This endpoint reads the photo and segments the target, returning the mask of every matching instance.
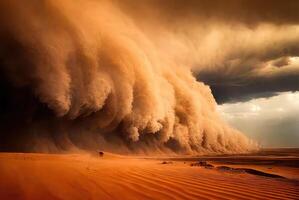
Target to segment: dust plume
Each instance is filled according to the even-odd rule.
[[[139,5],[148,6],[142,18],[142,10],[132,1],[79,0],[75,1],[36,0],[24,1],[12,0],[0,2],[0,74],[1,104],[0,121],[1,136],[0,149],[5,150],[48,151],[67,150],[76,148],[83,149],[105,149],[122,152],[150,153],[155,152],[200,153],[226,153],[245,152],[256,148],[255,143],[224,123],[217,114],[216,103],[209,87],[196,79],[191,68],[196,64],[206,65],[216,58],[205,54],[202,43],[206,33],[203,27],[191,29],[198,21],[188,23],[177,21],[168,26],[164,20],[159,21],[160,14],[156,13],[156,4],[145,2]],[[172,12],[165,11],[165,19],[170,18],[176,20]],[[193,47],[200,43],[200,49]],[[212,50],[212,46],[206,46],[208,50]],[[226,55],[220,55],[218,61]],[[212,52],[208,51],[212,55],[219,55]],[[295,20],[289,19],[290,23]]]

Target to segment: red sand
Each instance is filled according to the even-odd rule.
[[[81,155],[26,154],[14,153],[0,153],[0,199],[26,199],[30,200],[39,199],[67,199],[74,200],[78,199],[82,200],[91,199],[152,199],[299,199],[299,189],[298,180],[280,179],[267,178],[244,173],[228,173],[213,169],[206,169],[202,167],[190,167],[189,162],[175,161],[171,164],[161,164],[160,160],[118,156],[105,153],[104,158]],[[281,168],[275,168],[276,172]],[[283,166],[280,171],[284,172]]]

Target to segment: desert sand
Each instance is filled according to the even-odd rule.
[[[186,158],[182,157],[169,158],[122,156],[112,154],[105,152],[104,157],[100,157],[96,154],[42,154],[20,153],[0,153],[0,199],[26,199],[30,200],[39,199],[68,199],[72,200],[101,199],[199,199],[299,199],[299,172],[297,155],[272,155],[268,152],[267,156],[260,155],[240,156],[190,157]],[[251,174],[244,171],[216,169],[220,166],[226,166],[232,169],[240,167],[248,169],[253,169],[264,172],[267,176]],[[198,160],[203,160],[214,166],[212,169],[202,166],[191,166],[192,162],[197,164]],[[278,179],[268,176],[272,174],[280,176]]]

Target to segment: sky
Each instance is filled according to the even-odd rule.
[[[299,135],[299,119],[298,115],[299,111],[299,92],[282,92],[274,96],[266,98],[255,98],[245,102],[227,103],[217,106],[223,118],[230,124],[245,133],[246,135],[259,141],[261,146],[268,147],[298,147]]]

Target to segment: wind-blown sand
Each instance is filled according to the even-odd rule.
[[[142,158],[123,156],[119,156],[107,153],[101,158],[96,156],[67,154],[67,155],[16,153],[0,153],[0,199],[28,199],[32,200],[37,199],[69,199],[73,200],[78,199],[162,199],[299,199],[299,187],[298,166],[291,166],[287,165],[281,166],[272,163],[272,167],[269,167],[270,163],[258,166],[255,162],[251,161],[252,165],[243,162],[237,164],[228,159],[216,160],[209,157],[203,158],[214,165],[237,166],[260,170],[268,173],[272,173],[285,177],[283,178],[272,178],[240,172],[234,172],[219,170],[215,168],[211,169],[207,169],[203,167],[193,167],[189,164],[199,159],[197,158],[188,159],[176,158],[169,162],[162,163],[166,158],[162,159],[152,158]],[[251,160],[257,160],[262,158],[252,156]],[[292,164],[298,164],[297,157]],[[272,160],[279,158],[272,156]]]

